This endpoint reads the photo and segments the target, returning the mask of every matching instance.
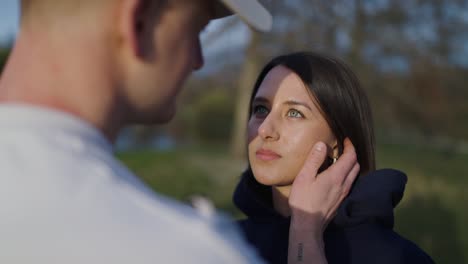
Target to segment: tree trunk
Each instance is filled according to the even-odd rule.
[[[247,143],[246,132],[248,119],[249,99],[260,67],[261,67],[260,63],[261,58],[257,55],[260,39],[259,33],[251,32],[251,38],[246,51],[246,59],[242,69],[237,90],[237,95],[235,109],[235,116],[232,136],[231,141],[231,155],[237,158],[246,156]]]

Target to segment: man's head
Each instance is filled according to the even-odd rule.
[[[175,100],[185,81],[191,72],[202,67],[203,63],[203,57],[199,37],[200,33],[213,16],[212,2],[208,0],[189,1],[185,0],[169,0],[162,4],[157,1],[147,1],[145,6],[128,6],[123,8],[121,12],[126,13],[117,32],[120,42],[114,46],[117,70],[120,74],[118,83],[120,83],[120,97],[126,107],[128,122],[141,123],[163,123],[169,121],[175,113]],[[131,4],[146,2],[136,0]],[[133,14],[127,10],[135,10]]]
[[[84,0],[21,0],[22,17],[21,18],[22,30],[31,31],[53,31],[52,38],[64,38],[73,30],[80,42],[86,43],[94,50],[75,49],[77,53],[86,54],[87,50],[93,56],[85,59],[89,62],[93,62],[94,72],[107,81],[98,82],[108,84],[108,87],[98,87],[94,89],[107,89],[119,116],[112,118],[119,119],[120,124],[137,123],[163,123],[171,119],[175,112],[175,100],[184,82],[191,72],[203,66],[203,58],[199,38],[200,33],[210,20],[226,14],[227,9],[240,14],[242,18],[261,30],[267,30],[271,25],[271,18],[266,10],[258,4],[256,0]],[[69,46],[77,45],[76,41]],[[60,41],[66,44],[66,39]],[[256,12],[258,17],[253,16]]]

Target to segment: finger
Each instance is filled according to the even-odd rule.
[[[344,143],[344,149],[343,153],[350,152],[355,152],[355,149],[353,144],[349,138],[345,138]]]
[[[343,153],[335,164],[332,165],[329,169],[331,174],[335,177],[335,181],[343,184],[349,173],[357,163],[357,158],[354,147],[351,141],[347,137],[344,142],[344,149]]]
[[[333,208],[327,213],[327,217],[328,221],[326,222],[330,222],[336,215],[339,207],[341,203],[341,200],[339,203],[335,204]]]
[[[296,178],[296,180],[300,181],[309,177],[315,178],[319,169],[325,160],[327,153],[327,149],[325,143],[321,142],[317,142],[309,153],[309,154],[301,170]]]
[[[352,169],[347,176],[343,185],[343,191],[344,196],[345,198],[348,194],[350,190],[353,183],[357,177],[359,173],[360,169],[360,167],[359,163],[356,163]]]
[[[339,206],[349,193],[349,192],[354,181],[357,177],[360,169],[360,165],[356,162],[352,169],[351,170],[348,174],[341,189],[341,193],[335,204],[331,209],[330,212],[331,218],[333,218],[333,214],[336,214],[336,210],[337,211]]]

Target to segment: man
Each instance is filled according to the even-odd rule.
[[[211,19],[224,15],[227,7],[257,29],[266,30],[271,27],[271,15],[255,0],[223,0],[224,5],[215,0],[21,0],[20,31],[0,82],[0,263],[254,263],[259,261],[255,253],[247,247],[231,226],[215,217],[205,217],[180,204],[155,194],[144,185],[113,156],[112,145],[120,129],[129,124],[144,124],[165,123],[175,115],[175,99],[189,73],[203,66],[203,61],[198,34]],[[315,155],[310,160],[314,161],[303,173],[315,177],[321,155]]]

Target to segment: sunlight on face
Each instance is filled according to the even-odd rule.
[[[308,89],[297,74],[283,66],[276,66],[266,76],[259,88],[252,103],[252,111],[248,125],[248,151],[249,161],[256,180],[264,185],[277,186],[286,186],[291,185],[294,179],[301,169],[310,150],[317,141],[323,141],[331,147],[336,146],[336,139],[310,94]]]

